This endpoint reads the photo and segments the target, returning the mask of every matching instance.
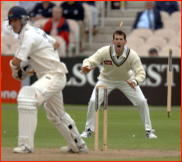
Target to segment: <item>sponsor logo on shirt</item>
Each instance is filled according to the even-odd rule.
[[[108,65],[112,65],[112,61],[108,60],[106,60],[105,59],[104,64]]]

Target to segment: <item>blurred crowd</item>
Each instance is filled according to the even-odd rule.
[[[151,1],[146,1],[145,6],[145,10],[137,13],[136,18],[133,25],[133,30],[136,29],[148,29],[154,32],[154,36],[157,36],[152,38],[147,40],[146,43],[150,44],[153,47],[147,47],[145,44],[145,48],[148,48],[148,55],[151,56],[159,56],[159,50],[163,51],[162,50],[163,45],[161,45],[160,40],[157,40],[159,36],[159,39],[161,39],[161,42],[165,42],[163,43],[164,45],[167,41],[169,45],[170,43],[170,39],[173,41],[173,45],[177,42],[179,42],[179,39],[181,38],[175,38],[176,42],[175,43],[171,38],[175,37],[176,35],[175,31],[176,32],[174,27],[168,27],[166,28],[167,25],[164,25],[165,21],[164,19],[164,15],[166,15],[169,17],[175,12],[179,15],[175,18],[173,19],[178,19],[180,13],[179,13],[175,11],[179,11],[178,3],[175,1],[155,1],[157,2]],[[164,51],[163,53],[167,53],[167,51],[166,49],[170,47],[168,45]],[[171,21],[169,23],[173,24],[173,22],[175,27],[175,22]],[[143,33],[147,34],[144,30]],[[179,43],[177,43],[176,46],[178,46]]]
[[[79,47],[79,53],[84,51],[83,44],[86,35],[89,34],[89,26],[86,22],[86,17],[87,7],[89,6],[90,11],[91,15],[92,33],[93,36],[98,34],[98,24],[99,12],[96,6],[94,1],[56,1],[39,1],[17,1],[16,5],[26,9],[29,14],[30,18],[30,22],[33,26],[41,28],[48,34],[55,37],[60,37],[60,41],[64,41],[66,50],[62,52],[71,50],[69,45],[77,42]],[[168,13],[168,17],[177,11],[179,11],[179,7],[177,1],[146,1],[145,10],[137,13],[133,25],[131,33],[137,29],[149,29],[153,31],[161,29],[164,29],[164,18]],[[1,31],[2,36],[13,35],[16,40],[17,35],[9,31],[7,27],[9,21],[3,21]],[[128,3],[123,1],[112,1],[111,9],[124,9],[124,3]],[[77,28],[72,21],[75,21],[78,26],[78,30]],[[154,50],[159,51],[159,49],[153,47]],[[78,40],[73,40],[76,36]],[[150,55],[150,48],[148,52]],[[128,44],[132,47],[131,43]],[[119,7],[117,8],[117,2]],[[157,54],[154,55],[157,56]]]
[[[70,30],[76,28],[72,22],[68,23],[67,20],[75,20],[79,27],[79,52],[83,52],[83,43],[85,35],[86,34],[88,34],[88,26],[86,26],[85,19],[85,12],[84,5],[89,6],[92,15],[93,35],[96,35],[98,31],[97,29],[98,21],[98,11],[96,7],[95,6],[95,2],[87,1],[80,1],[82,2],[74,1],[60,1],[56,4],[54,0],[54,2],[48,1],[18,1],[16,5],[26,9],[30,17],[30,22],[33,26],[42,28],[46,33],[52,36],[59,36],[65,40],[66,44],[66,49],[68,52],[68,46],[71,38],[70,37]],[[13,35],[16,39],[17,38],[16,34],[10,32],[7,28],[8,22],[4,21],[2,26],[2,30],[1,32],[3,36],[9,35]],[[75,37],[77,36],[72,36]]]

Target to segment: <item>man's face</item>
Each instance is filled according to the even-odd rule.
[[[47,1],[42,1],[43,6],[44,5],[47,5],[51,2]]]
[[[156,52],[150,52],[149,55],[152,56],[158,56],[158,53]]]
[[[53,9],[52,15],[54,20],[59,20],[61,18],[62,14],[61,15],[61,10],[57,8]]]
[[[13,29],[14,33],[19,33],[19,32],[21,28],[21,23],[20,19],[10,19],[9,22]]]
[[[71,5],[75,3],[75,1],[67,1],[68,4]]]
[[[128,42],[126,41],[128,40],[124,39],[124,35],[116,35],[115,33],[114,40],[112,41],[115,46],[116,53],[117,52],[122,52],[124,48],[124,45]]]
[[[149,1],[147,1],[146,4],[146,9],[150,10],[151,9],[154,7],[154,3]]]

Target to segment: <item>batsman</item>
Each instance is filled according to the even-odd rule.
[[[90,72],[93,68],[93,67],[102,63],[103,66],[100,72],[96,86],[101,85],[106,85],[108,89],[108,95],[113,89],[118,89],[125,94],[128,99],[134,104],[132,105],[138,106],[141,118],[145,128],[146,138],[157,138],[157,136],[153,133],[147,101],[140,88],[139,84],[145,80],[146,74],[142,65],[141,61],[139,57],[135,51],[125,46],[127,42],[126,35],[123,31],[119,30],[114,32],[113,37],[112,43],[113,45],[100,48],[97,52],[88,58],[83,61],[83,65],[80,72],[86,74]],[[94,89],[89,102],[87,114],[87,118],[86,122],[85,129],[81,135],[81,137],[90,138],[93,131],[95,131],[95,88]],[[104,99],[104,93],[101,89],[99,92],[99,104],[100,106]]]
[[[43,30],[30,26],[27,22],[29,17],[25,9],[15,6],[8,11],[8,16],[9,24],[13,31],[18,34],[18,40],[20,45],[15,54],[14,58],[10,62],[13,77],[18,80],[22,80],[33,73],[35,71],[38,79],[35,83],[30,86],[23,86],[19,92],[17,99],[18,103],[18,129],[19,133],[18,138],[18,146],[12,150],[16,153],[30,153],[34,151],[34,135],[36,130],[37,124],[37,107],[44,104],[44,108],[46,112],[48,120],[53,124],[62,135],[67,142],[69,146],[61,147],[61,153],[87,153],[88,151],[87,147],[80,135],[75,124],[74,120],[65,112],[63,104],[63,98],[62,91],[66,84],[66,75],[65,75],[68,71],[64,63],[60,62],[60,60],[56,49],[61,45],[57,41],[49,36],[45,34]]]

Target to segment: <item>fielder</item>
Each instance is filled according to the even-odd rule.
[[[138,106],[141,118],[144,125],[146,134],[146,138],[157,138],[157,136],[153,134],[152,127],[150,119],[149,109],[146,98],[144,96],[139,86],[139,83],[143,82],[146,76],[145,72],[140,59],[136,52],[129,48],[125,46],[127,42],[126,35],[123,31],[119,30],[114,32],[113,37],[113,42],[112,40],[113,45],[104,47],[100,49],[93,55],[87,59],[83,60],[83,65],[80,71],[82,75],[83,73],[87,74],[93,69],[93,67],[102,63],[103,65],[102,69],[98,78],[98,81],[95,87],[99,85],[107,85],[108,89],[108,94],[113,90],[117,88],[124,93],[129,100],[134,104],[132,105]],[[89,102],[87,114],[87,118],[85,127],[85,131],[81,135],[81,137],[90,138],[92,133],[95,129],[95,88],[94,89]],[[99,104],[100,106],[104,99],[104,93],[101,89],[99,92]]]
[[[68,73],[67,69],[64,63],[60,62],[58,54],[56,50],[59,46],[59,44],[56,40],[49,36],[45,34],[43,30],[30,26],[27,22],[29,17],[25,9],[16,6],[10,9],[8,16],[9,24],[15,33],[18,33],[18,40],[20,45],[16,52],[14,58],[10,61],[10,65],[12,70],[12,74],[15,79],[21,80],[35,71],[38,79],[34,84],[30,86],[26,86],[22,87],[19,93],[17,98],[18,104],[18,111],[19,117],[18,126],[19,130],[18,141],[18,146],[12,150],[16,153],[30,153],[34,151],[34,135],[36,130],[37,124],[37,107],[44,103],[44,108],[46,112],[47,116],[49,120],[58,130],[62,135],[67,142],[68,146],[60,148],[61,152],[66,153],[87,153],[88,151],[87,147],[85,143],[82,139],[78,131],[74,121],[70,116],[70,115],[65,112],[63,104],[63,98],[62,91],[66,84],[66,73]]]

